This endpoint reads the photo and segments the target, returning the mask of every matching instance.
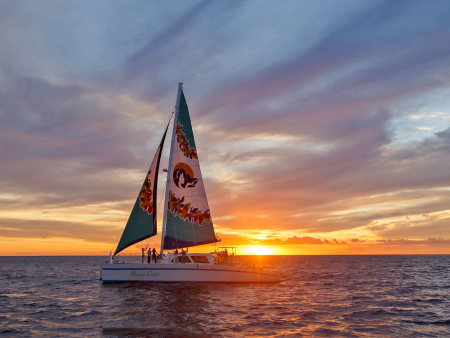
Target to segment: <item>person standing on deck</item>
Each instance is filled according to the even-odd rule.
[[[145,253],[145,251],[143,247],[142,249],[142,263],[144,263]]]
[[[174,263],[177,264],[178,264],[178,250],[176,249],[174,253]]]
[[[152,253],[153,253],[152,256],[155,264],[157,263],[156,250],[157,249],[153,248]],[[149,256],[150,258],[150,255]]]
[[[148,262],[150,265],[151,261],[151,248],[149,248],[147,252],[148,258]]]
[[[185,264],[186,254],[186,252],[183,248],[181,252],[182,258],[182,264]]]

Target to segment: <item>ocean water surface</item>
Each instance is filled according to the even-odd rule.
[[[7,337],[256,337],[450,337],[450,255],[427,255],[397,256],[265,256],[256,258],[266,269],[279,275],[282,281],[276,284],[221,284],[175,283],[168,284],[134,283],[102,284],[99,280],[99,266],[107,257],[0,257],[0,336]]]

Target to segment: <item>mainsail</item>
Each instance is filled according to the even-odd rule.
[[[174,123],[176,124],[174,128],[175,133],[172,137],[171,154],[171,163],[169,163],[169,181],[165,209],[166,207],[165,232],[163,246],[166,250],[193,246],[217,242],[204,187],[190,118],[187,104],[182,89]]]
[[[149,170],[145,178],[142,186],[133,208],[116,250],[114,256],[128,247],[138,242],[153,236],[157,235],[157,187],[159,167],[163,146],[168,127],[168,124]]]

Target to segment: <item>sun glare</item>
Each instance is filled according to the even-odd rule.
[[[244,250],[246,254],[253,255],[269,255],[273,254],[273,250],[269,247],[264,246],[260,245],[256,245],[254,246],[249,246]]]

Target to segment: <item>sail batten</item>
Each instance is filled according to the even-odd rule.
[[[167,250],[200,245],[217,242],[202,178],[195,141],[187,104],[182,90],[181,90],[177,113],[174,123],[174,133],[172,137],[171,152],[168,175],[168,188],[165,209],[165,222],[163,244],[163,248]]]
[[[151,237],[157,235],[157,190],[158,176],[161,156],[164,143],[168,128],[168,124],[162,138],[153,160],[137,198],[114,255],[115,256],[125,249],[134,244]]]

